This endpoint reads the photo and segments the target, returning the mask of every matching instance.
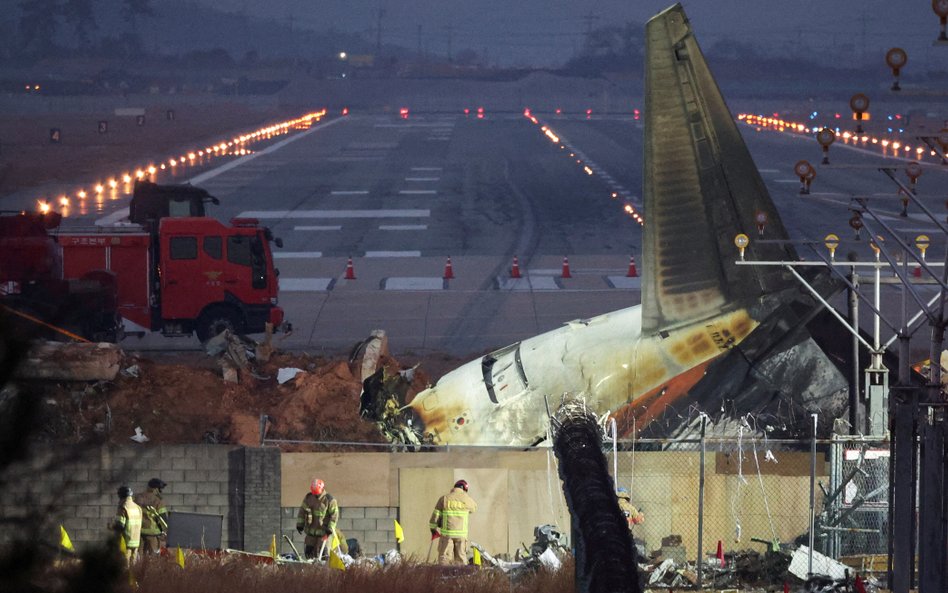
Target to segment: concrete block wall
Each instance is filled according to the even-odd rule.
[[[39,450],[27,461],[10,468],[2,477],[3,495],[0,499],[0,517],[7,520],[30,517],[29,524],[41,530],[39,537],[58,544],[58,525],[62,523],[76,547],[103,541],[109,535],[108,526],[115,515],[118,502],[116,491],[119,486],[127,485],[137,492],[144,490],[150,478],[159,477],[168,483],[163,499],[171,511],[217,514],[223,516],[222,547],[255,550],[266,538],[262,549],[268,549],[274,525],[280,525],[279,489],[280,464],[278,451],[222,445],[182,445],[144,446],[130,445],[79,450]],[[19,537],[33,535],[0,529],[0,543]]]
[[[394,521],[398,516],[398,507],[350,507],[340,506],[340,516],[338,527],[346,538],[358,539],[363,556],[372,556],[384,553],[389,550],[398,548],[394,536]],[[300,553],[304,553],[304,536],[297,533],[295,527],[299,506],[282,508],[282,533],[290,537]],[[283,539],[280,553],[289,553],[293,551]]]

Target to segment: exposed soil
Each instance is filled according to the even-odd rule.
[[[118,444],[128,443],[138,426],[151,443],[228,443],[252,445],[260,444],[260,415],[269,416],[267,437],[292,440],[347,442],[386,442],[375,424],[360,418],[359,409],[362,386],[359,367],[343,359],[328,359],[301,353],[277,353],[266,363],[256,365],[253,371],[241,370],[239,384],[224,382],[218,361],[200,352],[143,355],[128,353],[121,367],[138,374],[137,378],[124,371],[111,382],[96,383],[32,382],[23,386],[43,400],[44,424],[41,438],[65,443],[95,440]],[[421,362],[408,393],[408,400],[434,381],[430,373],[441,374],[459,364],[460,360],[444,356],[435,356],[423,361],[412,360],[407,364],[385,356],[381,363],[392,373]],[[277,383],[277,371],[283,367],[294,367],[304,370],[282,386]]]

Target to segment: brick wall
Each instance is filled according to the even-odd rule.
[[[39,451],[28,461],[9,469],[2,477],[3,494],[0,498],[0,517],[6,520],[31,517],[29,524],[41,529],[41,536],[58,543],[58,524],[63,524],[76,546],[102,541],[108,534],[107,528],[117,509],[116,489],[121,485],[128,485],[136,492],[144,491],[150,478],[159,477],[168,483],[163,499],[171,511],[217,514],[224,516],[222,546],[247,550],[268,549],[271,535],[280,524],[279,490],[280,476],[279,452],[275,450],[215,445],[141,446],[131,445],[73,450]],[[0,529],[0,542],[28,534]]]
[[[382,554],[391,549],[398,549],[394,537],[394,527],[393,520],[397,518],[398,511],[397,507],[350,507],[340,506],[340,516],[338,527],[347,539],[358,539],[363,556]],[[297,534],[295,527],[299,506],[282,508],[282,533],[290,537],[300,554],[304,554],[304,535]],[[289,553],[293,551],[284,539],[279,549],[281,553]]]

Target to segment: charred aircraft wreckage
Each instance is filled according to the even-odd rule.
[[[738,265],[734,237],[741,232],[755,238],[746,249],[750,260],[791,261],[799,259],[780,217],[705,60],[682,7],[676,4],[652,18],[647,25],[644,147],[644,205],[647,218],[643,237],[642,305],[567,323],[558,329],[515,343],[455,369],[406,405],[395,439],[455,445],[537,445],[547,436],[548,418],[544,397],[568,393],[584,397],[588,407],[601,417],[615,417],[619,434],[678,438],[697,432],[701,412],[709,415],[718,434],[736,433],[748,413],[765,423],[774,435],[796,436],[809,426],[809,414],[819,412],[823,433],[846,408],[848,384],[831,341],[838,332],[821,305],[783,267]],[[842,287],[820,268],[805,277],[826,298]]]

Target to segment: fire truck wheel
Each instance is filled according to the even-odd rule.
[[[201,314],[197,321],[195,330],[199,340],[203,343],[216,336],[226,329],[238,334],[243,333],[243,325],[240,314],[237,310],[230,307],[219,306],[209,308]]]

